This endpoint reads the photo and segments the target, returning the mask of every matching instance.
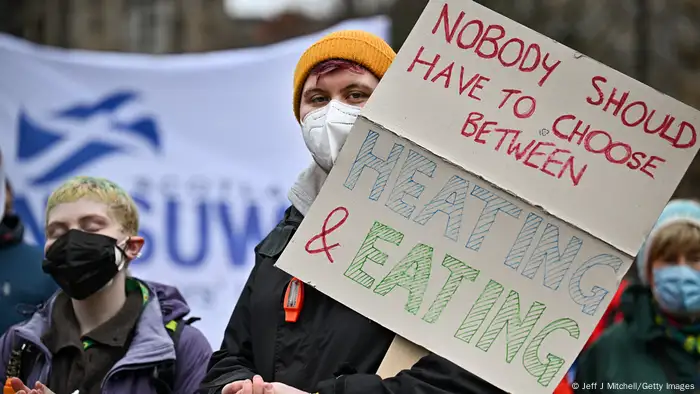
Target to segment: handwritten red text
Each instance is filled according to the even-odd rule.
[[[534,113],[536,109],[536,101],[534,97],[525,95],[521,95],[522,91],[515,89],[503,89],[502,92],[505,93],[505,97],[497,108],[501,109],[509,100],[514,95],[520,95],[512,106],[514,116],[519,119],[525,119],[531,117]]]
[[[444,32],[446,42],[451,45],[454,41],[460,49],[471,50],[481,58],[486,59],[497,59],[503,67],[509,68],[516,67],[520,72],[530,73],[542,68],[544,74],[537,83],[542,87],[562,61],[559,60],[552,62],[549,53],[545,53],[537,43],[531,43],[527,46],[522,39],[515,37],[508,37],[503,26],[496,24],[485,25],[483,21],[476,19],[465,21],[465,12],[462,10],[451,25],[450,21],[449,4],[445,3],[431,34],[436,34],[441,28]]]
[[[592,78],[592,85],[599,97],[587,97],[585,101],[594,106],[602,106],[602,110],[607,113],[610,109],[613,116],[618,117],[623,125],[630,128],[634,128],[642,124],[644,132],[648,134],[657,134],[676,148],[685,149],[694,146],[697,140],[696,128],[690,123],[686,121],[679,121],[670,114],[666,114],[661,122],[659,119],[661,115],[656,116],[658,111],[643,101],[630,99],[630,91],[621,92],[615,87],[606,89],[607,79],[602,76],[596,76]]]
[[[439,72],[433,74],[441,58],[440,54],[434,55],[432,59],[423,55],[425,48],[421,45],[417,54],[407,70],[407,72],[413,72],[417,65],[426,67],[423,77],[424,80],[429,80],[435,84],[439,81],[443,83],[444,88],[449,88],[452,86],[453,72],[455,65],[454,61],[441,68]],[[476,92],[484,88],[484,83],[490,81],[490,78],[477,74],[465,74],[465,66],[459,66],[459,80],[458,89],[460,96],[469,89],[467,96],[475,100],[481,101],[480,97],[476,95]]]
[[[570,150],[559,148],[552,142],[539,141],[532,139],[525,145],[526,138],[520,130],[499,127],[498,122],[494,121],[484,120],[484,115],[478,112],[471,112],[467,117],[463,125],[461,133],[464,137],[473,138],[474,142],[481,144],[497,141],[494,147],[494,151],[500,151],[503,146],[507,155],[512,157],[517,161],[528,167],[538,169],[543,173],[559,179],[566,175],[574,186],[578,185],[587,168],[586,164],[577,168],[574,157]],[[501,136],[490,140],[494,134]]]
[[[609,163],[620,165],[625,164],[630,170],[638,170],[654,179],[653,169],[657,168],[657,164],[667,161],[660,157],[647,154],[643,152],[634,152],[630,144],[619,141],[614,141],[610,133],[603,130],[597,130],[570,114],[566,114],[558,117],[554,122],[552,128],[553,134],[560,139],[579,145],[583,145],[588,152],[595,154],[602,154]]]

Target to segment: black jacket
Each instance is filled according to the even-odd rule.
[[[398,393],[433,394],[457,393],[464,394],[501,394],[505,392],[433,353],[424,357],[409,370],[403,371],[395,377],[383,380],[376,373],[395,335],[388,330],[337,302],[309,286],[305,286],[304,305],[297,322],[289,323],[284,320],[283,300],[291,276],[273,266],[301,223],[303,216],[296,208],[290,206],[281,222],[255,249],[256,262],[230,319],[221,349],[213,354],[202,388],[210,394],[220,394],[224,384],[250,378],[259,373],[266,382],[281,382],[307,392],[325,394],[353,394]]]

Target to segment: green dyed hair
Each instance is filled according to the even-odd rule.
[[[113,182],[103,178],[90,177],[84,176],[78,176],[70,179],[53,191],[48,200],[46,210],[46,224],[48,224],[48,217],[53,208],[60,204],[73,202],[83,199],[88,199],[108,205],[111,214],[117,222],[121,225],[124,232],[129,235],[136,235],[139,228],[139,219],[138,210],[133,200],[125,190]]]

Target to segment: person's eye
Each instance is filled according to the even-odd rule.
[[[95,232],[100,231],[103,227],[100,223],[94,222],[89,222],[91,223],[87,223],[82,229],[83,231],[90,232]]]
[[[320,95],[315,95],[317,96],[313,96],[310,100],[311,103],[324,103],[328,101],[328,98],[324,96]]]
[[[347,97],[347,100],[351,102],[360,102],[364,101],[369,97],[366,93],[358,91],[354,91],[354,92],[349,93]]]
[[[61,228],[50,228],[47,234],[47,238],[51,239],[55,239],[58,238],[64,234],[65,234],[65,229]]]

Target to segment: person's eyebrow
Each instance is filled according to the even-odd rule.
[[[365,84],[359,83],[352,83],[341,90],[346,91],[357,89],[371,91],[372,89],[371,87]]]

